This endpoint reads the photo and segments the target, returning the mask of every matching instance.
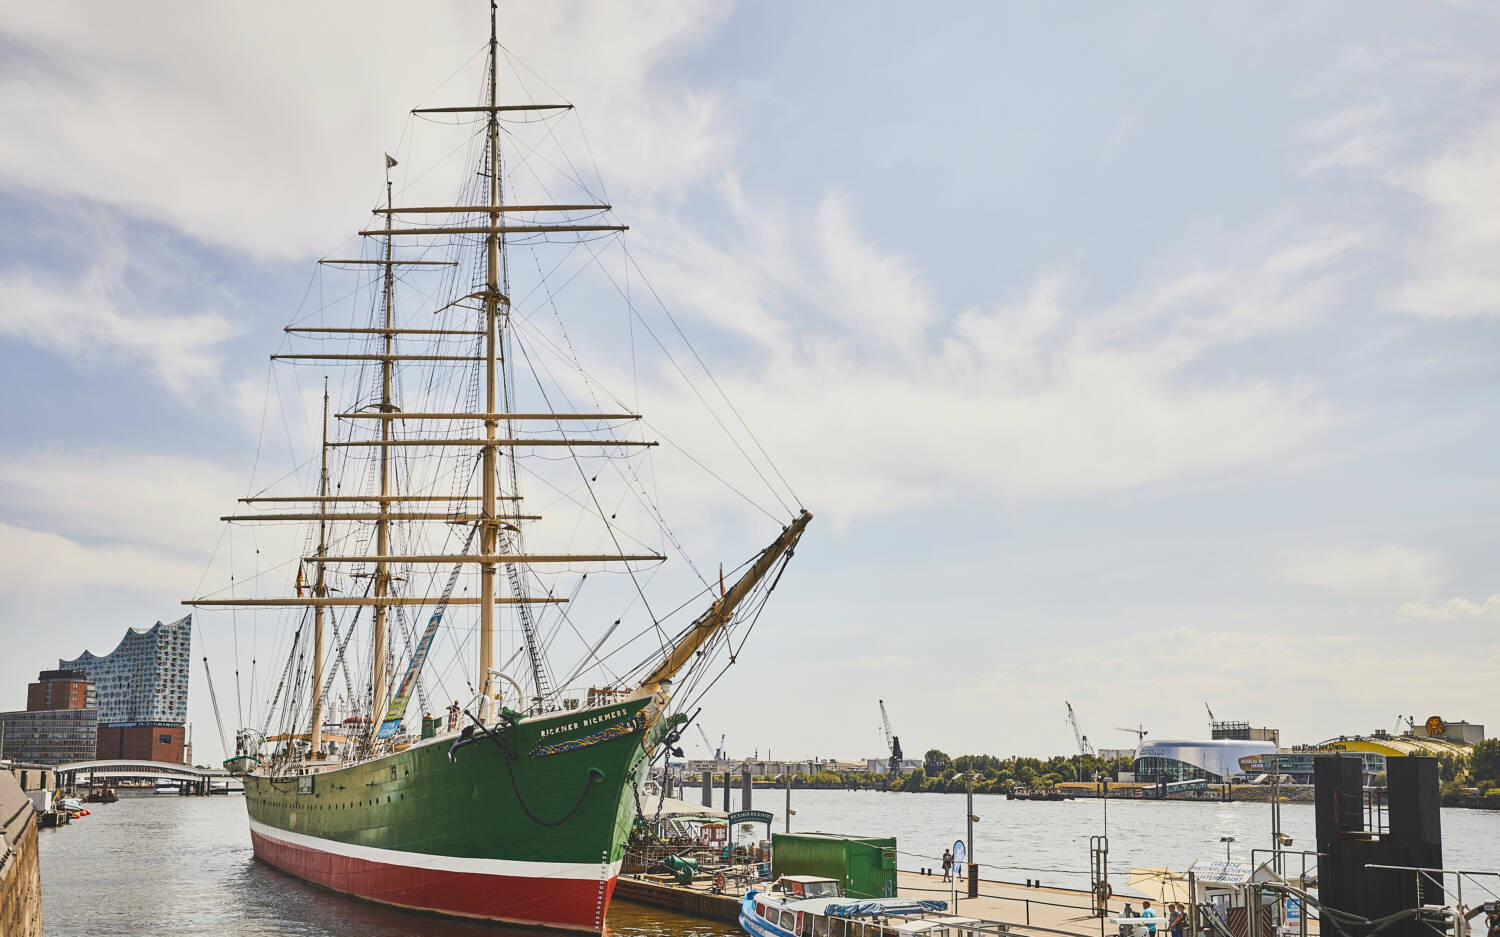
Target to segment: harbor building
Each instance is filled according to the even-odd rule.
[[[1154,740],[1141,744],[1137,750],[1134,765],[1135,781],[1144,783],[1194,781],[1200,780],[1217,783],[1243,778],[1246,773],[1241,761],[1251,756],[1275,754],[1277,745],[1270,741],[1251,739],[1213,739],[1209,740]]]
[[[83,673],[94,684],[98,710],[95,758],[141,758],[182,764],[184,755],[190,656],[191,615],[170,623],[159,622],[147,629],[130,628],[114,651],[100,657],[87,651],[73,660],[60,660],[59,668]]]
[[[1434,715],[1419,727],[1414,722],[1408,731],[1397,734],[1381,729],[1366,735],[1339,736],[1314,745],[1300,745],[1278,752],[1273,763],[1281,775],[1290,777],[1294,783],[1311,783],[1318,760],[1337,755],[1359,755],[1365,785],[1373,784],[1376,776],[1388,769],[1387,759],[1416,755],[1434,757],[1452,756],[1467,757],[1470,747],[1484,738],[1485,726],[1464,721],[1448,721]],[[1253,754],[1241,760],[1241,767],[1250,775],[1269,773],[1272,761]]]
[[[98,720],[94,686],[80,670],[41,671],[38,681],[28,685],[27,710],[0,713],[0,758],[49,765],[92,759],[95,755]]]
[[[96,709],[78,708],[0,713],[0,758],[31,763],[50,765],[89,760],[95,758],[98,721]]]

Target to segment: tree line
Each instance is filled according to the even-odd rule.
[[[975,793],[1008,793],[1016,789],[1044,789],[1066,781],[1090,781],[1102,776],[1114,780],[1120,771],[1130,771],[1133,763],[1131,758],[1102,759],[1092,755],[1055,755],[1045,759],[1032,757],[1002,758],[991,755],[963,755],[951,757],[937,748],[925,752],[922,766],[900,778],[873,772],[843,774],[830,771],[792,775],[793,788],[894,790],[912,792],[964,792],[971,782]],[[785,778],[763,778],[756,781],[767,786],[785,784]]]
[[[1113,780],[1134,767],[1131,757],[1103,759],[1093,755],[1055,755],[1048,758],[1025,757],[1003,758],[991,755],[961,755],[953,758],[937,748],[926,751],[922,766],[900,778],[873,772],[845,774],[829,771],[792,775],[793,788],[895,790],[904,792],[963,793],[971,782],[975,793],[1009,793],[1017,789],[1045,789],[1063,782],[1096,780],[1101,777]],[[1444,795],[1456,795],[1469,788],[1477,788],[1487,804],[1491,798],[1500,801],[1500,739],[1487,739],[1473,746],[1467,758],[1448,754],[1439,758],[1439,775]],[[785,785],[786,778],[757,778],[755,783],[767,786]]]

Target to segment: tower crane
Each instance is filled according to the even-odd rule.
[[[1205,700],[1204,704],[1210,720],[1210,726],[1211,730],[1217,721],[1208,703]]]
[[[1075,742],[1081,755],[1095,756],[1094,747],[1090,744],[1086,735],[1081,732],[1074,710],[1070,702],[1065,701],[1067,712],[1067,718],[1075,736]]]
[[[1143,743],[1144,739],[1149,733],[1139,725],[1135,728],[1115,727],[1116,730],[1136,735],[1138,740],[1138,746]]]
[[[899,777],[901,773],[902,750],[898,737],[893,733],[883,700],[878,700],[886,743],[890,754],[890,760],[888,766],[888,774],[893,777]]]

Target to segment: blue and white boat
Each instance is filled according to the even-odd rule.
[[[743,898],[739,920],[742,929],[752,937],[841,937],[860,934],[861,919],[871,919],[922,916],[947,909],[947,902],[939,900],[895,897],[860,899],[843,896],[838,879],[811,876],[782,876],[772,883],[769,890],[750,889]],[[935,931],[932,937],[947,937],[947,932],[939,936]]]

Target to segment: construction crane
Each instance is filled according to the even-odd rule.
[[[1095,752],[1086,735],[1081,732],[1074,710],[1070,702],[1065,701],[1067,712],[1067,718],[1075,736],[1075,741],[1081,755],[1094,756]]]
[[[1217,721],[1208,703],[1205,700],[1204,704],[1209,716],[1211,730]]]
[[[882,721],[885,739],[890,755],[888,767],[888,773],[893,777],[899,777],[901,773],[902,749],[898,738],[893,732],[883,700],[878,700]]]
[[[715,746],[706,732],[700,724],[695,724],[706,747],[716,762],[726,761],[727,758],[724,753],[724,744],[725,736],[722,734],[718,745]]]
[[[1415,721],[1413,716],[1397,715],[1395,731],[1398,735],[1402,733],[1402,724],[1405,723],[1408,731],[1415,731]]]
[[[1148,732],[1139,725],[1135,728],[1115,727],[1116,730],[1136,735],[1138,740],[1138,746],[1142,744]]]

